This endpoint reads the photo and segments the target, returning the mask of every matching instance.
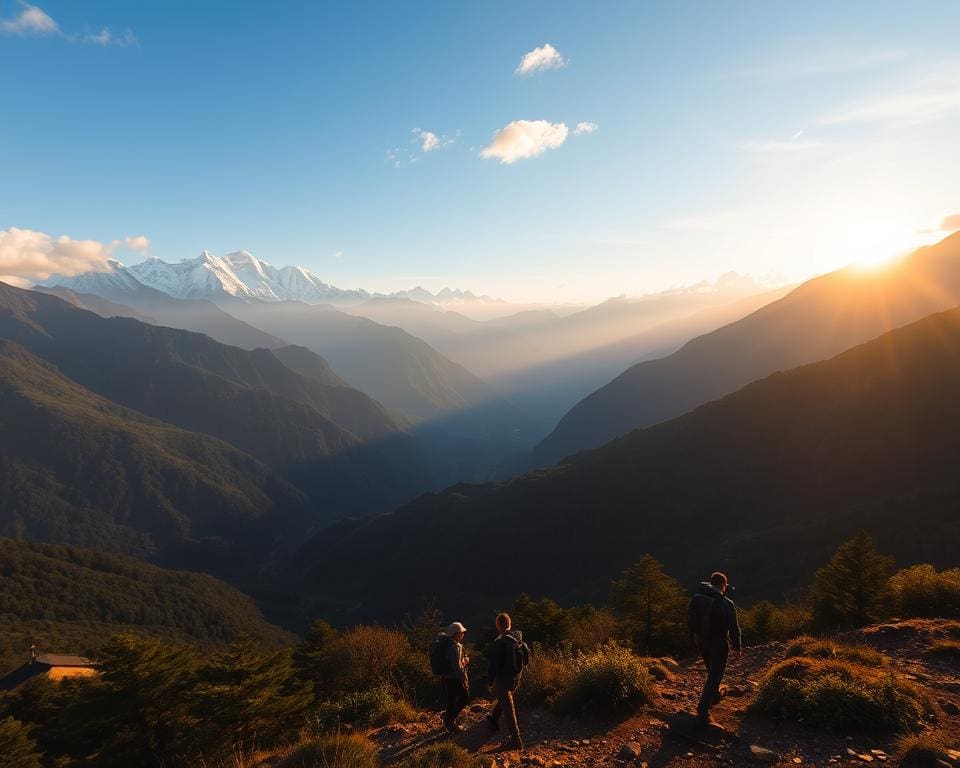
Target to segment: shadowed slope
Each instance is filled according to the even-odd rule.
[[[933,246],[919,249],[899,263],[875,272],[850,267],[806,282],[785,297],[732,324],[695,339],[670,356],[638,364],[576,405],[535,451],[535,460],[542,465],[553,463],[580,449],[596,447],[631,430],[673,417],[772,372],[823,359],[894,328],[960,304],[960,232]]]
[[[336,573],[345,595],[366,601],[368,612],[379,615],[410,605],[410,597],[430,592],[462,613],[512,598],[520,583],[529,593],[595,599],[620,570],[650,551],[673,573],[692,581],[707,568],[728,568],[753,580],[739,585],[747,596],[777,595],[809,580],[814,564],[825,560],[834,546],[862,527],[876,535],[883,549],[908,559],[952,563],[960,525],[956,512],[960,497],[960,399],[960,308],[886,334],[832,359],[771,376],[672,421],[641,430],[550,470],[538,471],[499,485],[455,486],[442,494],[425,496],[397,512],[323,533],[304,554],[314,584]]]

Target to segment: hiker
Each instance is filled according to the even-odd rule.
[[[496,702],[486,718],[491,732],[499,732],[501,715],[505,715],[506,721],[511,733],[511,738],[506,747],[522,751],[523,743],[520,735],[516,712],[514,696],[519,686],[523,671],[529,662],[529,648],[523,641],[521,631],[512,629],[511,617],[506,613],[499,613],[495,620],[498,636],[491,647],[487,677],[488,689],[496,698]]]
[[[457,724],[456,720],[468,702],[469,689],[468,666],[470,661],[469,657],[464,655],[462,642],[467,630],[461,622],[453,622],[434,639],[430,651],[431,670],[441,677],[446,703],[443,719],[444,726],[449,733],[458,733],[464,731],[464,726]]]
[[[710,707],[720,700],[720,686],[725,672],[730,644],[738,657],[742,652],[742,639],[735,605],[725,594],[728,589],[727,575],[715,571],[708,582],[702,582],[689,604],[688,618],[691,640],[700,653],[707,670],[707,675],[697,709],[697,721],[704,726],[716,724],[709,718]]]

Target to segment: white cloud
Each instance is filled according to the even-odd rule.
[[[414,140],[419,143],[423,153],[428,153],[448,146],[454,142],[457,138],[446,135],[439,135],[431,131],[423,130],[419,128],[415,128],[411,131],[414,135]],[[459,130],[456,135],[459,136]]]
[[[773,154],[789,154],[813,151],[827,148],[833,145],[822,141],[808,140],[801,141],[797,138],[789,141],[776,140],[748,141],[740,145],[741,149],[750,152]],[[799,133],[794,135],[799,138]]]
[[[139,42],[133,32],[128,29],[118,35],[105,26],[97,33],[71,34],[65,33],[53,18],[40,8],[21,1],[20,12],[11,18],[0,19],[0,34],[16,35],[22,37],[45,36],[55,36],[69,42],[87,43],[107,47],[129,47],[138,46]]]
[[[515,71],[519,75],[527,75],[539,71],[557,69],[565,67],[568,63],[553,46],[548,43],[543,46],[534,49],[524,55]]]
[[[71,276],[91,271],[109,271],[107,262],[115,250],[122,248],[136,251],[142,254],[149,248],[149,240],[144,236],[130,237],[105,243],[93,240],[75,240],[66,236],[53,237],[42,232],[13,227],[0,231],[0,274],[17,277],[20,282],[25,281],[45,280],[53,275]]]
[[[574,135],[583,135],[592,133],[597,130],[599,126],[597,124],[589,122],[578,122],[574,130]]]
[[[82,41],[106,47],[139,47],[139,41],[131,30],[127,29],[122,34],[116,35],[109,28],[105,27],[98,32],[82,36]]]
[[[935,121],[960,110],[960,64],[954,62],[952,66],[937,65],[934,70],[916,80],[904,82],[897,87],[841,107],[821,117],[818,124],[829,126],[836,125],[881,124],[916,125]]]
[[[12,18],[0,20],[0,31],[9,34],[24,36],[30,36],[54,34],[59,34],[60,30],[56,22],[40,8],[23,2],[19,13]]]
[[[555,149],[562,145],[567,138],[569,131],[564,122],[552,123],[545,120],[530,121],[526,120],[518,120],[510,123],[495,133],[492,142],[479,153],[483,159],[495,158],[504,164],[511,164],[518,160],[538,156],[549,149]]]

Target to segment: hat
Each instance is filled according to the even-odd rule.
[[[446,631],[448,635],[454,635],[463,632],[464,634],[467,630],[463,624],[459,622],[453,622],[447,627]]]

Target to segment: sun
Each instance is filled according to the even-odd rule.
[[[885,269],[899,261],[906,253],[922,244],[918,241],[916,229],[907,224],[895,220],[879,221],[875,218],[871,218],[868,224],[853,227],[854,231],[848,232],[846,240],[848,248],[846,256],[852,267],[864,271],[875,271]]]

